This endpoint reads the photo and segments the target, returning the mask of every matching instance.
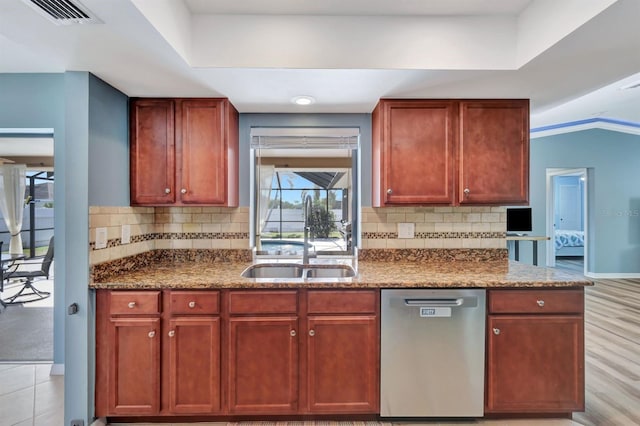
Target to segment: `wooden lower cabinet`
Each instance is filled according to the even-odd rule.
[[[311,413],[376,413],[378,409],[378,338],[378,329],[375,315],[333,315],[324,317],[318,316],[310,316],[307,321],[307,388],[308,410]]]
[[[242,317],[229,319],[228,380],[229,413],[234,414],[295,414],[298,410],[298,354],[297,317],[285,316],[283,317]]]
[[[149,415],[158,414],[160,407],[160,318],[134,318],[111,318],[108,325],[110,348],[108,361],[109,367],[107,396],[109,413],[115,415],[128,414]]]
[[[219,413],[221,409],[220,334],[220,317],[178,317],[170,319],[168,332],[169,348],[168,362],[169,370],[168,376],[169,384],[169,412],[174,413],[184,414],[205,413]]]
[[[487,323],[487,356],[486,413],[566,413],[584,410],[584,333],[583,294],[581,289],[572,292],[564,290],[558,291],[515,290],[493,291],[489,293],[489,313]],[[559,312],[564,305],[566,312]]]

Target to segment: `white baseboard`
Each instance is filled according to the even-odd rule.
[[[636,279],[640,278],[640,273],[599,273],[587,272],[585,275],[586,277],[598,279]]]
[[[52,364],[50,372],[50,375],[55,376],[63,376],[64,374],[65,367],[64,364]]]

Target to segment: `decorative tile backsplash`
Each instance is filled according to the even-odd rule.
[[[90,207],[90,264],[96,264],[139,254],[152,250],[171,249],[249,249],[249,208],[198,207]],[[363,207],[361,228],[362,236],[362,249],[506,249],[506,207],[403,207],[379,208]],[[95,230],[98,226],[107,228],[107,248],[95,249]],[[414,223],[414,238],[398,238],[398,223]],[[122,225],[130,225],[131,237],[129,244],[122,244],[121,237]]]
[[[362,207],[362,249],[443,249],[506,249],[506,207],[404,207],[380,208]],[[414,238],[398,238],[397,228],[399,223],[413,223],[415,227]]]

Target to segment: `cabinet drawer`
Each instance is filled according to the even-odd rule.
[[[327,313],[375,313],[377,305],[376,291],[340,290],[336,290],[328,291],[321,290],[317,291],[308,291],[308,313],[312,314]]]
[[[160,291],[112,291],[110,299],[110,307],[109,311],[111,315],[131,315],[156,314],[160,314]]]
[[[489,292],[489,313],[495,314],[522,313],[532,314],[563,313],[583,313],[584,307],[584,298],[583,289],[558,290],[542,289],[524,289],[520,290],[493,290]]]
[[[219,291],[171,291],[170,296],[170,307],[169,309],[171,314],[184,314],[188,315],[207,314],[219,314]]]
[[[297,300],[297,291],[293,290],[289,291],[233,291],[229,293],[229,312],[231,315],[252,314],[276,314],[289,313],[296,314],[298,305]]]

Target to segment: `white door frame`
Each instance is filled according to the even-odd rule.
[[[588,189],[587,168],[546,168],[546,234],[550,236],[550,240],[547,241],[546,258],[546,266],[551,267],[556,267],[555,258],[556,252],[554,234],[555,236],[554,221],[554,199],[557,194],[554,194],[553,177],[560,176],[580,176],[584,180],[583,195],[584,227],[584,270],[583,272],[586,276],[588,269],[588,236],[589,232],[588,199]]]

